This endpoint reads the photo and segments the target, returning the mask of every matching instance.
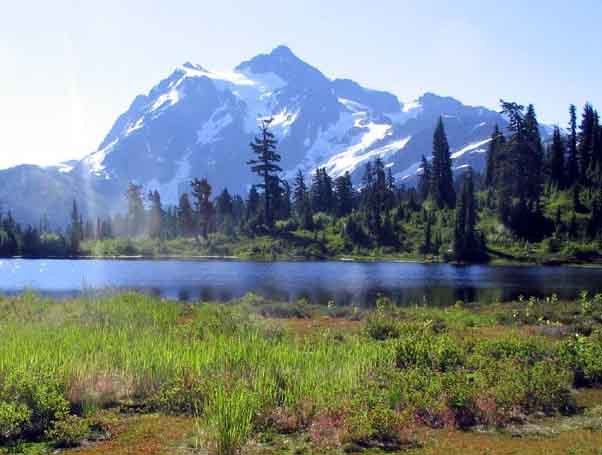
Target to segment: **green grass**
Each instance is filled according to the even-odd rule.
[[[202,445],[220,454],[233,454],[252,440],[279,433],[307,434],[310,446],[317,450],[345,446],[377,447],[415,445],[416,427],[470,428],[477,424],[503,426],[520,416],[541,412],[549,415],[577,413],[572,386],[595,386],[602,381],[602,339],[596,331],[602,299],[585,296],[580,302],[526,301],[506,305],[396,308],[382,298],[375,311],[357,311],[317,307],[301,303],[292,314],[283,313],[276,304],[250,296],[228,305],[212,304],[185,305],[134,293],[97,298],[91,297],[58,302],[31,294],[0,300],[0,445],[13,448],[25,441],[38,441],[51,446],[71,445],[95,427],[95,417],[101,409],[112,408],[190,416],[198,420],[198,439]],[[545,328],[559,325],[569,329],[560,337],[544,335]],[[584,325],[590,330],[576,339],[572,334]],[[271,319],[275,315],[294,319]]]

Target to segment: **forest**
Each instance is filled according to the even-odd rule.
[[[526,106],[501,100],[500,105],[509,125],[495,128],[489,141],[484,171],[478,173],[469,166],[454,171],[443,119],[439,119],[434,132],[432,149],[423,155],[416,185],[399,184],[379,157],[366,164],[360,182],[354,184],[349,173],[333,178],[325,168],[318,168],[311,176],[299,171],[291,182],[282,178],[281,155],[277,140],[270,128],[271,119],[262,120],[249,152],[242,154],[258,181],[245,196],[232,194],[226,189],[215,195],[207,178],[193,178],[188,192],[181,193],[177,207],[164,205],[159,192],[131,182],[125,192],[126,211],[107,218],[85,219],[75,199],[70,210],[70,224],[64,229],[52,229],[44,218],[37,226],[21,226],[8,211],[0,221],[0,255],[35,257],[156,255],[205,255],[267,258],[392,257],[460,262],[511,261],[566,262],[593,262],[600,259],[602,236],[602,131],[598,112],[591,104],[585,104],[579,119],[576,106],[569,106],[568,128],[555,127],[550,138],[544,137],[533,105]]]

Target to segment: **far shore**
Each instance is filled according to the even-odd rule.
[[[602,261],[589,262],[560,259],[551,260],[544,258],[535,261],[528,258],[516,258],[512,259],[502,258],[495,258],[487,262],[478,263],[446,261],[438,257],[421,258],[417,257],[367,256],[304,257],[300,256],[259,257],[227,255],[189,255],[163,254],[151,255],[140,254],[136,255],[91,255],[35,257],[19,256],[0,258],[0,260],[13,259],[54,260],[137,260],[158,261],[162,260],[185,261],[222,261],[245,262],[346,262],[369,263],[375,262],[409,264],[447,264],[459,266],[484,265],[494,267],[511,266],[515,267],[522,266],[527,267],[531,266],[554,267],[560,266],[567,267],[575,267],[598,268],[602,267]]]

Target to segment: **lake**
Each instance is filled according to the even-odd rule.
[[[400,305],[423,303],[438,305],[453,304],[456,300],[490,302],[515,299],[520,295],[548,296],[554,293],[565,298],[576,297],[580,291],[602,292],[602,268],[523,266],[507,266],[431,264],[388,262],[251,262],[218,260],[202,261],[161,260],[66,260],[0,259],[0,293],[11,294],[31,290],[47,295],[59,297],[73,296],[92,291],[132,289],[181,300],[211,300],[226,301],[253,292],[279,301],[295,301],[300,298],[323,304],[333,301],[339,304],[371,305],[379,294],[387,295]]]

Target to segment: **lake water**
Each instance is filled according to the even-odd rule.
[[[252,262],[226,261],[124,260],[51,260],[5,259],[0,261],[0,292],[12,294],[28,290],[59,297],[76,295],[97,290],[133,289],[182,300],[214,300],[225,301],[253,292],[279,301],[294,301],[303,297],[315,303],[372,304],[379,294],[387,295],[399,304],[429,303],[435,305],[447,305],[459,300],[489,302],[510,300],[522,295],[548,296],[555,293],[561,297],[576,297],[580,291],[602,292],[602,268],[552,267],[531,266],[503,267],[481,265],[457,266],[446,264],[431,264],[380,262]]]

